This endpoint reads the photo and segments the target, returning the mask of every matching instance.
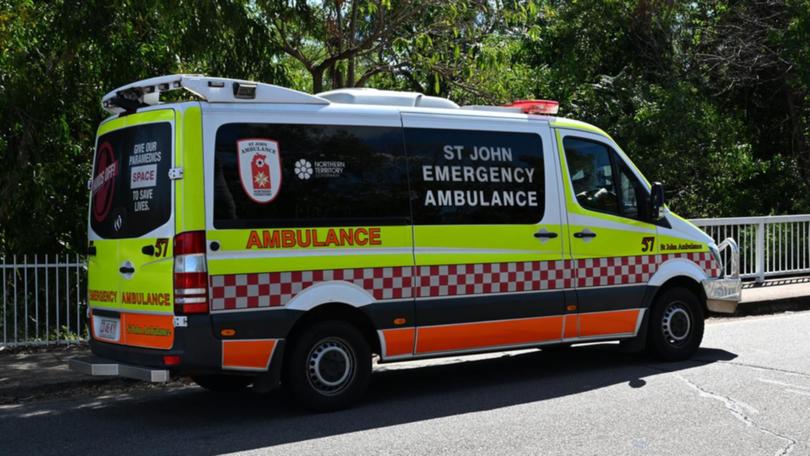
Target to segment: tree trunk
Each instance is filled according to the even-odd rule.
[[[318,93],[323,91],[323,69],[319,68],[311,69],[310,71],[313,83],[313,93],[317,94]]]

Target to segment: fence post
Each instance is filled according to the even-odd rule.
[[[761,284],[764,280],[764,273],[765,265],[764,267],[765,253],[765,222],[761,222],[757,224],[756,233],[755,258],[756,282]]]

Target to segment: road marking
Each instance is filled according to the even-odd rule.
[[[806,391],[800,391],[791,389],[787,389],[784,391],[788,392],[806,396],[810,396],[810,392]]]
[[[758,381],[786,387],[791,388],[797,388],[801,390],[803,390],[810,391],[810,387],[803,386],[786,383],[774,380],[765,379],[761,378],[758,378]]]

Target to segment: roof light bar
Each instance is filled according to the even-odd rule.
[[[552,100],[517,100],[504,106],[509,107],[513,107],[521,109],[522,112],[528,114],[554,115],[558,114],[559,106],[559,102]]]

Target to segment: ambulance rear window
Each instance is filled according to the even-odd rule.
[[[90,224],[93,231],[101,237],[110,239],[139,237],[165,224],[171,216],[171,188],[168,174],[172,159],[171,138],[171,123],[163,122],[134,126],[109,132],[98,138],[91,185]]]
[[[214,227],[221,229],[281,227],[351,226],[365,224],[388,225],[410,224],[406,162],[403,149],[401,129],[389,127],[288,124],[223,124],[216,133],[214,185]]]

